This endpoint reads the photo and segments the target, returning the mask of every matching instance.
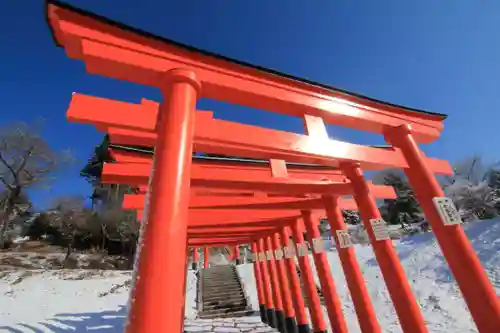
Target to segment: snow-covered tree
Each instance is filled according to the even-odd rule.
[[[464,221],[471,221],[479,219],[489,219],[498,216],[500,205],[500,170],[498,170],[498,165],[493,165],[486,168],[479,156],[473,156],[454,165],[454,175],[444,179],[443,183],[446,194],[453,200]]]

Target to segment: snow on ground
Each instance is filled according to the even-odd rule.
[[[431,232],[393,242],[411,285],[431,333],[452,332],[477,332],[463,299]],[[401,331],[396,314],[370,246],[356,245],[355,251],[380,323],[384,332],[396,333]],[[500,295],[500,219],[466,224],[464,228],[499,295]],[[350,332],[360,332],[357,320],[338,256],[335,250],[328,253],[328,258]],[[250,297],[253,309],[258,309],[258,300],[255,291],[255,282],[252,265],[242,265],[238,269],[247,293]],[[311,257],[311,263],[314,268],[314,263]],[[328,320],[325,308],[325,319]]]
[[[123,332],[123,325],[126,314],[126,306],[129,293],[129,286],[132,272],[121,271],[61,270],[18,270],[0,272],[0,333],[53,333],[76,332],[111,333]],[[185,311],[187,319],[196,318],[196,277],[193,271],[189,270],[187,278]]]
[[[59,333],[72,332],[115,333],[122,332],[126,309],[131,273],[125,271],[72,270],[0,270],[0,332],[11,333]],[[396,248],[428,325],[429,330],[434,333],[455,332],[459,333],[476,332],[469,314],[431,233],[427,233],[394,242]],[[401,332],[396,316],[370,246],[356,245],[355,250],[380,322],[384,332]],[[497,290],[500,295],[500,219],[468,224],[464,226],[471,241]],[[196,277],[193,271],[189,271],[186,287],[186,327],[210,327],[213,331],[217,325],[238,326],[258,319],[252,317],[205,322],[196,320]],[[342,301],[350,332],[360,331],[336,251],[330,251],[328,256],[339,295]],[[253,308],[259,310],[252,265],[241,265],[238,270]]]

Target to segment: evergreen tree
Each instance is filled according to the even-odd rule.
[[[393,169],[389,169],[381,172],[374,177],[374,183],[377,183],[388,186],[392,186],[395,190],[397,195],[397,199],[384,199],[382,206],[380,208],[381,213],[386,222],[393,225],[400,224],[404,227],[405,225],[420,222],[423,218],[423,212],[405,175],[401,170]]]

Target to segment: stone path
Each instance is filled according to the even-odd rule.
[[[275,333],[279,331],[261,322],[261,321],[259,316],[250,316],[246,317],[229,318],[211,319],[185,319],[184,333]]]

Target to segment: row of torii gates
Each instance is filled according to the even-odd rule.
[[[186,264],[189,248],[250,244],[255,259],[254,268],[263,319],[275,326],[273,312],[293,323],[303,332],[311,331],[294,264],[294,254],[301,267],[313,332],[327,332],[302,234],[306,230],[333,332],[348,332],[317,225],[319,217],[325,215],[328,219],[340,258],[344,272],[362,332],[382,332],[342,217],[341,210],[358,208],[404,333],[429,332],[376,205],[375,198],[394,198],[394,189],[371,184],[363,175],[363,171],[397,167],[404,170],[426,215],[480,333],[500,332],[500,303],[489,280],[460,224],[460,219],[450,200],[446,198],[434,175],[453,173],[448,162],[426,157],[417,143],[430,143],[439,137],[446,116],[385,103],[216,55],[152,35],[57,1],[47,1],[47,19],[57,45],[63,47],[69,57],[84,61],[87,72],[159,88],[165,98],[161,104],[146,100],[133,104],[77,94],[73,95],[67,116],[69,120],[93,125],[110,135],[115,162],[104,165],[103,181],[135,185],[141,192],[125,197],[124,208],[137,210],[143,218],[135,282],[131,297],[129,319],[126,329],[127,333],[182,332],[183,326]],[[212,112],[195,109],[199,98],[208,98],[299,117],[304,121],[306,135],[268,129],[215,119]],[[370,147],[328,139],[325,123],[382,134],[390,146]],[[235,161],[193,157],[193,151],[244,157],[251,160]],[[143,153],[154,146],[154,154]]]

